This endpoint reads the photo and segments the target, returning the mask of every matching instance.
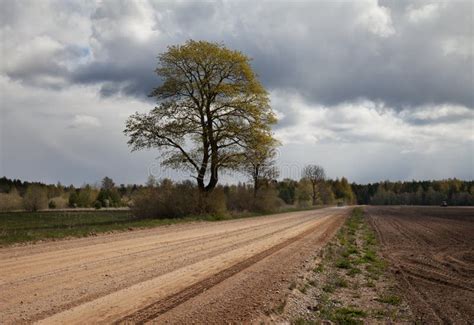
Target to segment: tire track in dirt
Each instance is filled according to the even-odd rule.
[[[140,254],[147,254],[154,253],[154,257],[162,257],[175,250],[181,250],[182,253],[186,253],[186,249],[193,249],[193,244],[201,243],[201,246],[212,242],[219,239],[224,239],[230,241],[236,236],[243,234],[248,235],[251,233],[257,232],[267,227],[271,226],[271,224],[266,224],[252,228],[246,228],[214,235],[208,235],[188,240],[163,242],[162,245],[166,245],[166,247],[156,247],[156,243],[152,243],[145,245],[135,247],[134,251],[130,253],[120,253],[117,247],[113,249],[114,256],[103,258],[106,252],[99,254],[94,254],[95,259],[91,261],[85,260],[78,261],[74,258],[73,262],[62,268],[55,268],[54,271],[41,273],[41,265],[33,264],[35,275],[30,275],[27,277],[22,278],[18,272],[20,270],[24,270],[31,266],[36,260],[20,264],[16,261],[10,264],[15,264],[13,268],[9,263],[3,263],[0,275],[0,279],[10,285],[25,281],[31,279],[37,279],[46,276],[53,276],[82,265],[92,266],[96,264],[104,263],[109,264],[115,260],[136,257]],[[48,267],[52,262],[43,260],[48,258],[43,256],[40,260],[44,262]],[[16,279],[13,281],[8,281],[10,277]],[[252,237],[257,240],[261,237]],[[55,261],[59,264],[63,261]],[[273,223],[281,222],[280,220]],[[121,264],[122,268],[125,265]],[[70,252],[69,255],[74,254]]]
[[[292,285],[301,274],[301,270],[308,267],[311,257],[332,238],[343,223],[347,215],[347,211],[336,215],[309,234],[272,254],[212,287],[202,293],[187,300],[170,310],[147,322],[151,324],[162,324],[166,323],[175,324],[209,324],[213,323],[232,324],[262,324],[268,321],[267,315],[279,309],[291,290]]]
[[[320,225],[316,225],[300,234],[242,261],[229,268],[223,270],[214,275],[199,282],[175,294],[164,298],[145,307],[130,315],[118,320],[117,323],[127,322],[140,323],[150,321],[190,299],[198,295],[228,278],[236,274],[267,257],[312,233],[317,228],[322,226]]]

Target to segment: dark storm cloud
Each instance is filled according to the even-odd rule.
[[[156,54],[164,50],[166,44],[179,43],[189,38],[221,41],[230,46],[241,50],[253,58],[253,65],[268,89],[295,91],[311,102],[332,105],[364,98],[385,103],[389,106],[399,109],[426,104],[450,103],[473,107],[474,98],[472,69],[467,68],[472,60],[472,49],[466,41],[472,41],[472,2],[438,4],[435,12],[419,21],[410,18],[410,11],[422,10],[426,3],[387,6],[383,8],[368,3],[366,7],[349,3],[276,3],[271,4],[253,4],[251,14],[248,10],[249,3],[218,3],[214,5],[207,3],[180,4],[175,6],[160,3],[154,5],[157,15],[153,17],[156,31],[145,44],[140,44],[119,34],[103,43],[109,56],[106,62],[92,62],[76,72],[78,81],[85,82],[109,81],[128,86],[115,88],[133,95],[146,95],[160,81],[151,72],[156,65]],[[363,24],[364,10],[373,10],[373,15],[368,18],[368,23],[380,28],[372,30]],[[99,8],[101,21],[109,18],[107,9]],[[101,41],[100,30],[95,30],[96,38]],[[167,31],[165,36],[159,31]]]
[[[74,82],[81,83],[94,83],[101,84],[101,94],[106,97],[121,93],[145,99],[148,94],[159,84],[160,80],[157,75],[153,72],[153,68],[156,63],[152,60],[148,60],[141,65],[136,64],[132,66],[119,64],[112,64],[109,62],[95,62],[77,71],[73,76]]]
[[[472,63],[473,57],[472,44],[473,32],[472,2],[447,2],[430,4],[426,2],[360,2],[356,3],[338,2],[284,2],[266,3],[234,2],[202,3],[198,2],[170,3],[152,2],[144,9],[131,2],[104,1],[91,14],[91,45],[94,58],[70,70],[42,62],[8,73],[12,78],[25,79],[38,73],[64,76],[69,72],[68,79],[74,83],[104,83],[102,95],[111,95],[118,92],[143,98],[161,82],[153,72],[157,63],[156,56],[169,45],[180,43],[190,38],[224,42],[227,46],[239,49],[253,58],[253,64],[264,84],[271,90],[283,90],[297,92],[311,102],[332,105],[364,98],[385,103],[393,108],[400,109],[427,104],[452,103],[472,108],[474,100]],[[126,25],[139,24],[142,19],[151,20],[145,30],[127,34]],[[137,40],[139,33],[149,33],[144,40]]]

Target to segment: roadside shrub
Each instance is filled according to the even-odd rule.
[[[227,213],[227,207],[226,196],[222,187],[216,187],[204,200],[204,205],[201,213],[207,214],[215,216],[225,216]]]
[[[224,187],[224,191],[226,195],[227,199],[227,206],[228,210],[245,212],[246,211],[253,211],[253,189],[245,184],[240,183],[237,185],[233,185]]]
[[[175,183],[168,179],[165,179],[158,182],[154,182],[152,186],[146,186],[135,192],[132,196],[129,205],[137,217],[148,218],[175,218],[193,215],[197,215],[218,218],[226,218],[229,210],[237,212],[248,212],[252,211],[264,213],[275,212],[284,205],[284,201],[279,197],[277,189],[271,184],[259,190],[255,199],[254,197],[253,188],[244,184],[225,186],[218,186],[210,193],[200,193],[194,182],[190,181],[186,181]]]
[[[102,208],[102,204],[101,202],[97,200],[97,201],[94,202],[94,208],[96,209],[100,209]]]
[[[80,189],[80,190],[77,197],[77,206],[82,207],[91,207],[93,203],[94,202],[95,202],[98,195],[98,190],[94,189],[89,185],[87,185]]]
[[[67,208],[68,206],[68,201],[64,196],[60,196],[58,197],[54,197],[50,199],[50,204],[54,204],[56,206],[53,208],[62,209]]]
[[[275,189],[270,187],[268,188],[263,188],[258,191],[257,196],[254,200],[253,209],[258,212],[263,212],[267,213],[276,211],[285,203],[278,195],[278,191]]]
[[[141,190],[136,193],[133,199],[134,203],[132,209],[137,217],[152,218],[174,218],[192,215],[200,214],[199,203],[199,194],[196,186],[189,181],[173,184],[170,180],[164,179],[155,187],[148,187]]]
[[[52,200],[50,200],[48,204],[48,208],[51,209],[56,209],[56,203]]]
[[[296,198],[298,207],[304,208],[311,207],[312,205],[312,190],[311,185],[308,180],[302,179],[298,184],[297,188],[296,189]]]
[[[99,192],[97,197],[97,201],[101,202],[101,205],[105,207],[117,207],[121,206],[121,198],[119,193],[117,189],[116,188],[106,189],[102,188]],[[95,201],[94,204],[95,206]]]
[[[135,216],[142,218],[146,218],[159,217],[160,215],[160,199],[158,194],[158,190],[154,188],[143,188],[135,193],[133,196],[133,205],[131,208]]]
[[[15,188],[8,193],[0,193],[0,211],[6,211],[19,210],[23,208],[24,206],[23,202],[23,198],[19,195]]]
[[[36,211],[41,209],[45,209],[48,205],[48,200],[47,195],[45,189],[40,186],[36,185],[32,185],[28,187],[28,188],[25,194],[24,201],[24,206],[26,210],[32,211]]]
[[[68,201],[69,205],[69,207],[74,208],[78,207],[77,206],[78,198],[77,192],[75,190],[70,193]]]

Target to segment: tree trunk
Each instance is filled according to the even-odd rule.
[[[259,166],[255,166],[254,173],[254,189],[253,193],[254,199],[256,199],[258,190],[259,188],[259,181],[258,183],[259,177]]]
[[[316,185],[313,181],[312,185],[313,193],[312,200],[313,198],[313,206],[315,206],[317,202],[316,189]]]

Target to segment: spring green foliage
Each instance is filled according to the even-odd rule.
[[[28,188],[24,197],[24,206],[26,210],[31,211],[35,211],[47,208],[48,204],[48,200],[47,195],[45,189],[38,185],[33,185]]]
[[[250,178],[253,183],[253,195],[256,199],[260,189],[264,188],[268,190],[272,182],[276,181],[279,175],[279,172],[275,165],[275,158],[277,154],[276,147],[280,144],[270,136],[263,135],[263,136],[252,137],[248,142],[245,152],[245,158],[243,162],[243,170]]]
[[[351,186],[348,181],[347,178],[343,177],[341,179],[331,180],[330,179],[329,184],[331,184],[332,189],[336,198],[347,204],[351,204],[355,202],[355,197],[353,192]]]
[[[271,126],[276,123],[276,118],[271,109],[267,92],[258,80],[250,65],[250,59],[241,52],[228,49],[221,44],[191,40],[182,45],[170,46],[166,52],[159,55],[156,72],[163,81],[162,85],[155,89],[151,94],[160,104],[148,113],[136,113],[128,118],[124,133],[129,137],[128,144],[135,150],[156,148],[160,150],[164,158],[163,165],[170,167],[192,171],[201,191],[211,192],[217,186],[220,170],[237,170],[241,168],[246,156],[248,146],[255,147],[272,139]]]

